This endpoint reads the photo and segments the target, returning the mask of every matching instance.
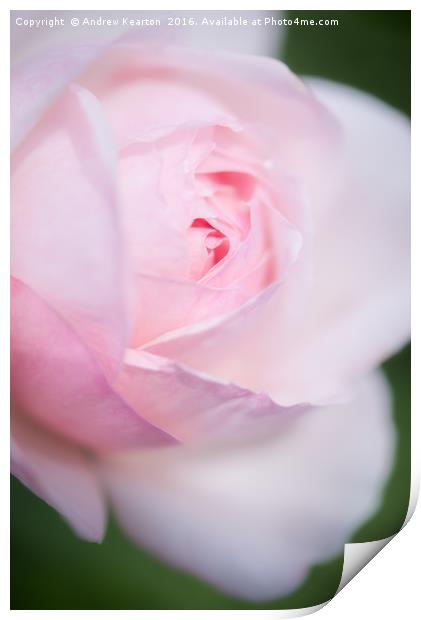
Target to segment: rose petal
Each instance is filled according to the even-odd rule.
[[[92,40],[88,42],[76,42],[52,48],[13,67],[11,78],[11,140],[13,149],[22,142],[57,96],[105,47],[105,42],[100,40]],[[29,15],[29,19],[40,19],[39,15]],[[20,30],[28,30],[22,26]],[[32,44],[28,39],[25,43]],[[35,29],[30,32],[34,33]]]
[[[320,80],[310,82],[322,102],[341,122],[344,129],[345,147],[336,177],[331,178],[331,200],[326,201],[314,196],[314,230],[312,262],[314,285],[305,315],[290,328],[289,338],[284,344],[288,360],[286,372],[282,372],[282,378],[272,375],[272,388],[277,384],[281,396],[289,390],[288,402],[299,400],[322,401],[345,389],[348,383],[365,374],[403,346],[409,337],[410,329],[410,129],[408,119],[400,113],[372,97],[350,88]]]
[[[29,416],[68,439],[95,450],[106,450],[140,446],[160,445],[173,442],[172,438],[155,428],[130,409],[110,387],[95,360],[68,325],[41,299],[20,281],[12,280],[11,305],[11,355],[12,395],[14,403]]]
[[[205,436],[243,433],[254,428],[258,424],[267,420],[274,424],[282,424],[285,417],[301,409],[300,407],[284,408],[277,405],[263,394],[255,394],[231,384],[224,384],[160,357],[139,350],[128,350],[126,354],[125,365],[114,387],[140,416],[181,442],[185,442]]]
[[[182,44],[206,49],[278,57],[284,37],[284,29],[276,25],[267,24],[263,27],[264,20],[272,17],[277,20],[282,19],[283,11],[248,11],[211,11],[204,13],[200,11],[178,11],[176,16],[181,22],[180,27],[175,26],[177,40]],[[189,18],[195,20],[193,27],[187,27],[183,22],[189,23]],[[225,20],[232,20],[232,25],[224,26]],[[171,13],[163,14],[175,17]]]
[[[11,443],[12,473],[32,491],[58,511],[66,520],[79,536],[93,542],[101,542],[105,533],[106,517],[106,508],[95,465],[79,448],[38,427],[15,410],[12,415],[12,438]]]
[[[115,141],[120,149],[137,142],[141,143],[150,142],[168,134],[176,128],[188,127],[192,129],[214,125],[235,126],[235,120],[219,102],[207,92],[202,92],[185,80],[180,79],[176,73],[161,76],[162,68],[155,67],[152,60],[138,66],[134,62],[142,53],[149,54],[149,47],[145,50],[134,47],[130,50],[135,56],[124,56],[121,60],[117,54],[120,49],[117,43],[90,68],[86,75],[81,76],[79,82],[95,94],[101,102],[112,129]],[[104,72],[104,64],[109,70]],[[154,105],[150,106],[150,101],[154,101]]]
[[[253,440],[185,446],[154,452],[116,455],[104,461],[104,476],[117,517],[125,531],[137,542],[171,563],[206,580],[229,594],[257,601],[288,594],[302,582],[312,564],[326,560],[340,552],[356,527],[376,509],[391,460],[393,437],[387,386],[380,375],[372,375],[356,392],[351,403],[309,411],[287,419],[284,428]]]
[[[239,306],[247,300],[240,288],[220,289],[202,285],[193,281],[177,281],[166,278],[161,278],[145,274],[137,274],[134,279],[137,302],[136,322],[133,332],[132,342],[133,346],[141,346],[169,331],[226,313]],[[173,304],[168,304],[168,299],[175,300]]]
[[[269,298],[262,296],[246,312],[235,312],[216,325],[202,324],[193,329],[180,331],[151,347],[151,351],[250,389],[266,391],[283,406],[297,402],[323,402],[337,397],[350,382],[362,376],[402,346],[409,336],[409,124],[402,115],[374,98],[351,89],[318,81],[317,86],[325,102],[344,124],[344,150],[326,183],[329,189],[321,194],[311,193],[309,206],[313,219],[312,252],[305,257],[312,270],[312,289],[307,297],[292,300],[288,288],[295,290],[295,271],[291,270],[286,282]]]
[[[238,15],[248,20],[247,26],[228,28],[202,24],[204,16],[208,21],[227,17],[226,12],[216,11],[203,12],[191,11],[177,11],[176,17],[180,19],[180,26],[172,25],[166,29],[166,38],[173,35],[179,43],[188,46],[278,57],[284,38],[284,29],[276,25],[268,25],[264,28],[253,25],[252,20],[263,20],[272,16],[278,19],[283,17],[283,11],[255,11],[239,12]],[[86,11],[72,11],[61,11],[59,18],[55,11],[25,11],[23,15],[18,11],[11,11],[11,49],[12,59],[18,61],[40,52],[47,50],[53,46],[73,41],[76,45],[87,36],[85,29],[72,26],[70,19],[77,17],[82,21],[88,17]],[[100,16],[105,19],[110,19],[114,22],[112,28],[98,27],[89,28],[89,36],[91,40],[104,39],[111,40],[134,28],[124,23],[123,18],[136,19],[151,19],[150,11],[103,11]],[[65,23],[59,27],[41,28],[25,28],[20,24],[15,24],[18,18],[37,20],[47,19],[51,20],[63,18]],[[160,11],[159,16],[161,23],[167,25],[169,17],[174,18],[173,11]],[[182,21],[188,22],[190,17],[196,19],[197,25],[188,28]]]
[[[337,126],[331,117],[312,95],[310,89],[281,62],[270,58],[240,54],[203,50],[150,41],[145,42],[127,39],[116,43],[81,77],[80,82],[95,93],[105,106],[119,144],[128,138],[165,119],[168,124],[203,123],[209,117],[232,115],[255,129],[260,136],[265,138],[276,158],[281,158],[283,166],[289,173],[316,179],[337,137]],[[125,115],[119,113],[123,100],[125,109],[133,110]],[[152,97],[156,105],[152,107],[144,104]]]
[[[79,87],[70,87],[15,155],[12,166],[12,274],[32,288],[51,304],[76,330],[92,349],[106,372],[112,371],[119,363],[127,336],[127,321],[125,305],[123,252],[116,212],[115,167],[115,151],[99,105],[94,96]]]

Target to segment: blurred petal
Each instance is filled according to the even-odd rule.
[[[94,450],[105,450],[172,443],[172,439],[137,415],[111,388],[93,357],[70,328],[45,302],[19,281],[12,280],[11,301],[11,380],[13,401],[28,416],[67,439]]]
[[[99,40],[87,42],[77,42],[65,45],[44,50],[42,54],[36,54],[24,53],[20,56],[26,60],[13,66],[11,76],[11,143],[13,149],[20,144],[41,118],[44,113],[63,89],[104,49],[105,43]],[[23,27],[19,30],[21,47],[31,49],[34,42],[34,34],[42,32],[44,43],[46,28],[29,30]],[[14,60],[13,53],[14,34],[18,27],[12,28],[12,61]],[[29,15],[30,20],[41,17]],[[49,29],[51,33],[55,29]],[[54,31],[59,32],[58,28]]]
[[[180,331],[151,347],[151,351],[250,389],[266,391],[278,402],[286,406],[297,402],[322,402],[338,396],[348,384],[362,376],[400,348],[409,337],[410,221],[409,201],[410,143],[409,122],[400,113],[372,97],[349,88],[317,81],[315,87],[323,102],[344,124],[343,151],[338,151],[338,159],[329,176],[325,175],[325,187],[318,194],[313,184],[308,204],[313,218],[313,237],[308,260],[312,270],[312,288],[308,298],[292,304],[287,288],[294,289],[296,272],[292,270],[286,281],[265,303],[250,305],[248,312],[235,312],[217,325],[199,325],[195,329]]]
[[[172,13],[173,17],[189,20],[189,18],[193,18],[197,25],[189,28],[183,25],[175,29],[180,43],[200,48],[266,56],[278,57],[280,52],[284,37],[284,29],[267,22],[264,26],[265,19],[273,19],[278,20],[282,18],[282,11],[261,11],[247,10],[245,11],[194,11],[178,11],[176,16]],[[224,26],[224,20],[232,20],[232,25]]]
[[[32,491],[54,508],[66,519],[78,535],[90,541],[101,542],[105,533],[106,517],[106,508],[96,469],[96,464],[77,447],[42,429],[15,411],[12,415],[12,438],[11,443],[12,473]]]
[[[178,567],[203,578],[229,594],[257,601],[288,594],[302,583],[311,565],[328,559],[340,551],[355,529],[375,511],[391,462],[393,435],[387,387],[380,374],[369,377],[356,392],[352,401],[344,405],[304,412],[287,418],[283,429],[253,439],[185,446],[163,450],[112,456],[104,462],[104,476],[117,517],[125,531],[138,543]]]
[[[139,350],[127,350],[124,367],[114,387],[126,402],[144,419],[181,442],[214,435],[238,435],[250,430],[260,423],[269,422],[275,426],[284,424],[285,416],[299,411],[301,407],[283,408],[276,404],[263,394],[256,394],[235,385],[222,383],[163,358]]]
[[[410,125],[406,117],[375,98],[348,87],[320,80],[313,80],[313,89],[322,102],[341,122],[344,129],[344,153],[337,174],[331,179],[330,200],[314,196],[314,235],[312,251],[313,291],[308,303],[308,311],[291,329],[285,347],[288,357],[288,369],[281,379],[272,375],[272,386],[279,385],[279,395],[283,395],[283,385],[288,386],[294,399],[320,401],[341,390],[401,348],[409,338],[410,330]]]
[[[76,44],[88,38],[92,41],[106,40],[110,41],[133,29],[133,27],[125,25],[122,18],[135,19],[143,19],[160,18],[162,27],[154,29],[155,36],[173,38],[183,45],[202,48],[278,57],[285,37],[285,29],[271,23],[263,24],[264,20],[273,18],[278,20],[283,17],[283,11],[230,11],[229,17],[226,12],[214,11],[161,11],[157,14],[151,14],[151,11],[101,11],[101,18],[113,20],[113,26],[82,25],[85,18],[96,19],[95,11],[60,11],[59,16],[56,11],[11,11],[11,45],[12,61],[22,61],[53,46],[69,42]],[[59,18],[64,19],[64,24],[48,28],[28,28],[16,23],[16,18],[53,20]],[[238,25],[240,16],[243,20],[241,25],[224,27],[216,25],[216,21],[225,18],[236,18]],[[79,28],[71,25],[71,18],[79,18],[80,22]],[[187,26],[189,19],[197,21],[195,26]],[[253,20],[261,20],[263,25],[252,25]],[[173,17],[173,25],[168,25],[169,17]]]
[[[125,304],[123,244],[120,237],[116,206],[115,171],[115,150],[99,104],[93,95],[79,87],[71,86],[15,155],[12,165],[12,274],[35,290],[64,317],[88,344],[106,372],[115,369],[120,361],[127,336],[127,321]]]

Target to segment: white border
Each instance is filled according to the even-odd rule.
[[[419,508],[406,527],[338,595],[318,613],[320,618],[346,620],[361,616],[381,618],[396,617],[411,618],[419,607],[418,599],[419,559],[421,532],[421,512]],[[3,132],[3,147],[2,151],[3,198],[0,213],[0,275],[2,287],[0,325],[0,336],[2,359],[0,378],[0,397],[2,401],[1,463],[2,467],[1,485],[2,497],[9,497],[9,429],[7,412],[9,408],[8,390],[9,330],[8,301],[9,245],[8,235],[9,225],[8,206],[9,170],[8,140],[9,98],[1,97]],[[418,415],[421,409],[419,380],[421,369],[417,345],[419,341],[419,317],[421,313],[419,273],[421,245],[418,238],[420,227],[420,201],[419,172],[421,168],[420,147],[420,124],[416,113],[413,118],[413,205],[413,231],[412,256],[413,274],[413,340],[415,344],[413,355],[413,409]],[[413,77],[420,74],[420,33],[418,13],[412,2],[354,0],[353,4],[339,1],[322,4],[303,0],[298,7],[280,6],[280,2],[266,2],[260,0],[258,8],[272,10],[298,8],[302,10],[373,10],[412,9],[413,33],[412,107],[414,113],[421,105],[419,86]],[[154,618],[205,618],[215,615],[219,618],[269,617],[278,618],[284,614],[277,611],[162,611],[68,611],[9,611],[16,618],[73,618],[80,612],[84,617],[113,618],[129,617]],[[0,514],[2,541],[0,593],[2,611],[8,611],[9,590],[9,537],[10,525],[9,512],[6,501]],[[90,1],[88,10],[133,10],[198,10],[196,2],[161,2],[157,0],[152,3],[128,1],[118,7],[109,2]],[[412,492],[418,492],[420,467],[419,447],[420,431],[419,418],[412,416]],[[255,10],[257,2],[231,2],[214,0],[205,10]],[[1,33],[2,58],[9,58],[9,13],[7,8],[1,10]],[[12,10],[51,10],[51,4],[27,1],[13,3]],[[55,6],[55,10],[77,10],[86,8],[86,3],[75,0],[70,5]],[[2,64],[1,82],[4,92],[9,80],[8,62]]]

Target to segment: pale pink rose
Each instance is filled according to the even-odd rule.
[[[72,43],[63,50],[54,49],[15,68],[13,77],[12,306],[13,471],[27,486],[58,510],[81,537],[99,542],[104,534],[107,501],[131,538],[173,564],[234,595],[259,601],[288,593],[302,582],[311,566],[337,554],[355,530],[378,506],[393,454],[393,434],[387,386],[376,366],[406,342],[409,328],[409,128],[405,117],[372,97],[343,86],[316,80],[307,85],[276,60],[124,39],[117,43]]]

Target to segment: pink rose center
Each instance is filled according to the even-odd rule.
[[[207,220],[203,218],[195,218],[192,223],[189,230],[188,240],[191,259],[191,275],[192,279],[198,280],[207,273],[229,253],[230,244],[230,240],[225,234],[216,228],[217,224],[213,225]],[[202,255],[202,258],[197,259],[197,247],[198,245],[205,250],[205,254],[199,251],[199,256]]]
[[[268,186],[263,157],[247,148],[235,131],[216,126],[201,128],[183,128],[166,133],[153,140],[135,141],[123,150],[120,160],[120,194],[126,240],[132,260],[135,316],[131,346],[141,346],[168,332],[231,312],[262,291],[277,279],[281,278],[297,254],[300,243],[300,235],[277,207]],[[172,297],[173,303],[168,306],[168,296]]]
[[[246,238],[250,231],[250,217],[248,200],[253,189],[251,184],[244,179],[245,175],[231,173],[199,174],[195,175],[198,190],[203,199],[210,214],[205,217],[198,217],[194,218],[189,228],[187,237],[190,265],[190,278],[199,281],[206,276],[210,278],[213,274],[217,265],[222,266],[224,261],[228,261],[238,248],[239,244]]]

